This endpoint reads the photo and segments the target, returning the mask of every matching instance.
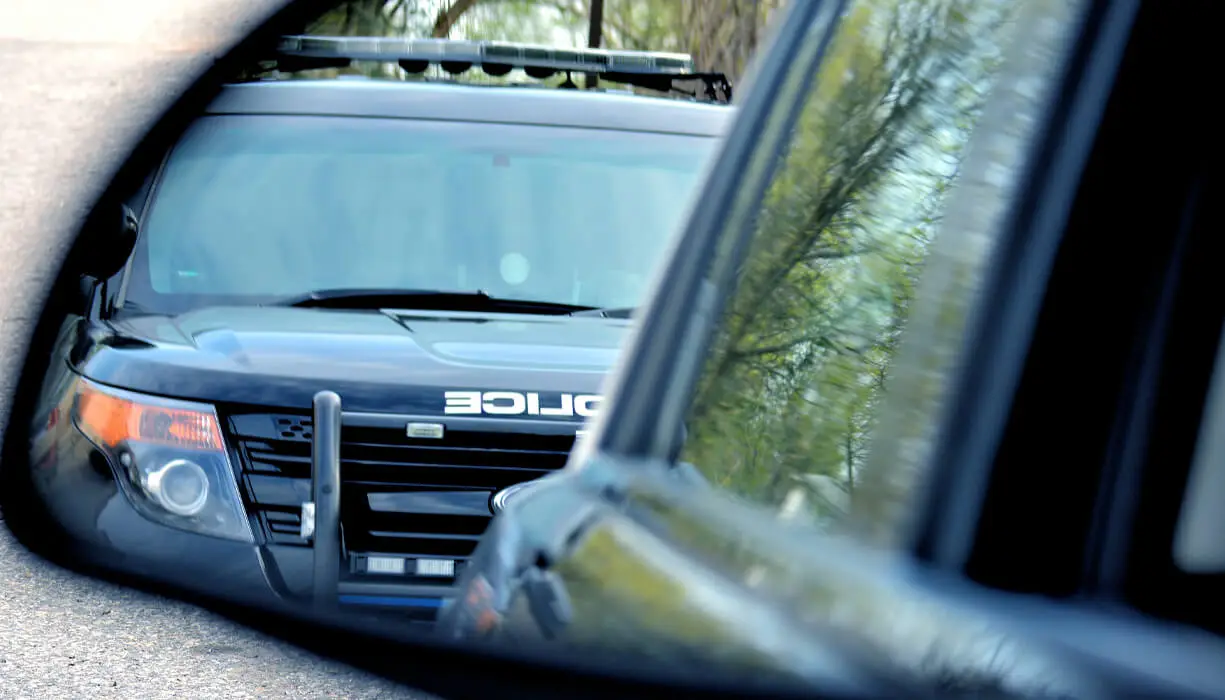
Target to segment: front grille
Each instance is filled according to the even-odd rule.
[[[497,490],[544,475],[563,466],[574,443],[576,425],[563,422],[345,414],[341,423],[341,519],[343,554],[353,566],[341,567],[351,577],[363,578],[359,555],[394,555],[408,559],[437,558],[456,560],[458,574],[490,522],[489,499]],[[272,543],[308,546],[299,536],[301,503],[311,500],[310,484],[312,423],[309,416],[259,413],[228,415],[230,438],[238,453],[246,496]],[[408,438],[406,427],[410,421],[446,424],[442,438]],[[403,583],[447,583],[446,579],[415,579],[410,571]]]

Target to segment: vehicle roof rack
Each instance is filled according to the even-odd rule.
[[[432,64],[452,75],[459,75],[476,66],[489,76],[505,76],[513,69],[521,69],[531,78],[544,79],[560,73],[568,75],[562,88],[576,88],[570,73],[595,74],[604,80],[719,102],[731,102],[731,85],[724,74],[695,72],[692,57],[686,54],[640,51],[560,48],[507,42],[371,37],[284,36],[272,55],[265,60],[262,70],[287,73],[324,68],[346,68],[356,61],[396,63],[408,73],[421,74]],[[676,83],[700,81],[704,89],[700,92],[681,89]]]

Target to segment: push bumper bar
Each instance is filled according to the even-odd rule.
[[[333,609],[337,605],[341,549],[340,532],[340,456],[341,398],[334,392],[322,390],[313,397],[313,427],[311,464],[312,486],[312,501],[303,504],[301,518],[302,537],[312,540],[313,556],[312,605],[319,610]]]
[[[340,523],[341,467],[340,449],[343,418],[341,398],[333,391],[322,391],[314,395],[311,468],[311,500],[301,504],[300,535],[312,545],[312,579],[310,604],[314,609],[322,611],[334,610],[346,603],[404,609],[436,610],[454,590],[448,585],[437,586],[358,582],[342,580],[341,571],[343,548]]]

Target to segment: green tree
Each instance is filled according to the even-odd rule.
[[[990,33],[1003,22],[1003,7],[966,0],[871,0],[857,3],[835,38],[760,211],[751,250],[701,378],[688,421],[691,431],[684,455],[718,484],[753,500],[777,504],[798,490],[808,496],[817,515],[838,516],[853,493],[895,348],[908,315],[916,277],[982,99],[981,91],[999,57]]]
[[[339,36],[398,36],[421,35],[432,21],[436,21],[437,3],[424,0],[346,0],[322,15],[309,26],[307,31],[311,34]]]
[[[604,0],[602,23],[602,48],[667,51],[693,54],[698,70],[725,72],[734,82],[742,75],[750,57],[762,41],[767,24],[784,4],[785,0]],[[475,36],[494,39],[525,39],[548,42],[560,32],[572,37],[573,46],[585,45],[589,19],[590,0],[485,1],[469,11]]]
[[[501,40],[553,45],[587,46],[590,33],[592,0],[346,0],[314,21],[307,29],[309,34],[340,36],[382,36]],[[768,23],[786,0],[603,0],[598,44],[604,48],[681,52],[693,55],[698,70],[724,72],[735,84],[761,42]],[[361,64],[350,69],[310,72],[296,77],[311,78],[352,72],[378,77],[407,77],[397,67],[384,64]],[[487,78],[477,71],[470,76],[483,81]]]

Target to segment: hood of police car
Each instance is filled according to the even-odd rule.
[[[533,405],[563,406],[577,394],[597,393],[629,328],[629,320],[586,316],[423,311],[354,310],[272,307],[211,307],[174,316],[140,315],[110,321],[111,332],[95,340],[80,365],[89,378],[123,388],[183,398],[256,405],[308,407],[315,392],[326,389],[338,391],[347,410],[427,414],[444,412],[447,392],[505,392],[534,393]]]

